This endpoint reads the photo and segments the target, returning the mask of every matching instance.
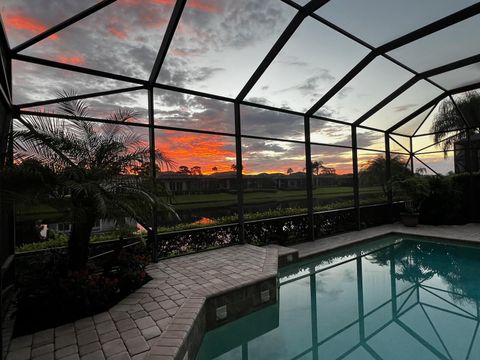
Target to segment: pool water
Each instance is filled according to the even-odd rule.
[[[404,239],[390,236],[383,239],[301,262],[280,271],[279,303],[268,307],[211,331],[206,334],[196,360],[265,360],[346,359],[350,360],[377,359],[393,360],[458,359],[480,359],[480,247],[468,246],[409,237]]]

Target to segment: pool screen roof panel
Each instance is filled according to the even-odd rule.
[[[3,0],[2,19],[15,65],[14,72],[34,66],[94,76],[107,82],[120,81],[128,87],[161,88],[235,103],[257,105],[264,108],[356,125],[412,136],[430,109],[447,96],[480,88],[480,44],[478,40],[480,25],[480,2],[469,0],[405,0],[310,0],[103,0],[99,1]],[[19,105],[51,99],[54,95],[47,91],[29,95],[35,83],[14,74],[14,86],[20,95],[13,100]],[[62,87],[61,78],[51,80]],[[100,85],[96,92],[109,91]]]

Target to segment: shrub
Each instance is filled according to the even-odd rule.
[[[149,260],[147,248],[143,245],[138,245],[110,254],[115,258],[108,260],[109,267],[101,267],[97,264],[89,264],[85,270],[72,272],[68,269],[68,265],[64,251],[50,250],[48,256],[41,254],[18,259],[19,263],[17,267],[18,303],[17,321],[15,331],[16,335],[33,332],[46,328],[55,327],[67,322],[107,310],[124,297],[143,285],[149,278],[145,270]]]
[[[427,178],[429,182],[430,189],[430,193],[421,206],[420,216],[420,220],[422,223],[435,225],[442,224],[458,224],[466,222],[463,204],[463,197],[468,195],[463,193],[455,184],[452,176],[428,176]]]

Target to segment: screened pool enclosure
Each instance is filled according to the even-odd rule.
[[[20,161],[19,151],[11,134],[20,129],[31,129],[33,119],[54,129],[69,127],[72,121],[88,122],[93,132],[101,133],[115,124],[123,134],[134,134],[149,151],[149,158],[135,168],[122,169],[123,177],[146,176],[167,193],[168,202],[178,216],[165,216],[156,208],[145,228],[159,257],[178,252],[188,242],[196,251],[214,245],[248,242],[261,243],[279,240],[307,239],[391,221],[401,206],[402,197],[387,185],[397,174],[441,174],[478,171],[478,110],[464,107],[480,84],[480,2],[465,0],[392,1],[193,0],[44,1],[4,0],[2,5],[1,60],[1,167]],[[2,245],[2,264],[13,251],[11,213],[5,210]],[[49,219],[44,207],[37,218],[47,221],[56,232],[68,231],[70,224],[58,214]],[[80,100],[89,109],[79,115],[62,111],[61,103]],[[17,245],[22,243],[22,225],[36,216],[17,208]],[[449,112],[455,120],[447,129],[438,127],[437,116]],[[107,220],[94,225],[99,232],[109,227]],[[111,114],[119,110],[130,116],[120,119]],[[380,164],[373,177],[372,164]],[[158,161],[159,152],[167,161]]]

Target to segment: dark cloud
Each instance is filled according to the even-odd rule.
[[[418,104],[406,104],[404,105],[396,106],[392,108],[392,111],[397,112],[403,112],[414,109],[418,107]]]
[[[304,96],[309,96],[311,104],[315,103],[322,95],[322,94],[336,78],[327,70],[325,69],[318,69],[315,73],[315,75],[309,77],[301,83],[290,87],[279,90],[277,93],[282,93],[294,91],[298,91]]]
[[[304,138],[304,122],[303,117],[294,115],[251,107],[241,106],[242,133],[250,135],[260,136],[284,139],[303,140]]]
[[[128,87],[133,86],[128,83],[71,72],[43,66],[17,61],[13,61],[13,67],[12,71],[14,96],[13,99],[16,104],[34,101],[57,98],[58,91],[63,90],[75,90],[78,94],[83,94]]]
[[[155,98],[155,118],[157,124],[166,126],[223,132],[234,133],[234,122],[233,105],[229,103],[201,97],[162,90],[157,90]]]
[[[375,131],[367,130],[360,130],[362,131],[357,131],[357,137],[358,145],[359,147],[368,148],[376,147],[377,149],[379,144],[383,144],[384,140],[384,136],[383,133]]]
[[[62,62],[69,62],[75,58],[75,64],[101,70],[144,79],[148,78],[160,46],[165,28],[172,10],[172,6],[167,6],[145,1],[137,4],[128,0],[120,0],[74,24],[55,35],[57,39],[53,40],[49,38],[42,41],[25,50],[26,54]],[[86,5],[75,5],[83,2],[69,0],[63,2],[61,7],[54,1],[39,0],[33,7],[24,0],[17,1],[30,16],[41,22],[54,24],[58,22],[60,8],[70,16],[86,7]],[[50,10],[54,5],[56,10]],[[94,0],[87,3],[95,3]]]
[[[220,34],[214,42],[220,48],[227,45],[237,48],[241,48],[249,46],[275,31],[279,23],[283,23],[284,14],[280,8],[278,2],[267,0],[260,1],[254,0],[237,1],[229,1],[225,12],[225,16],[219,27]]]
[[[275,0],[226,0],[221,2],[220,13],[199,12],[194,9],[185,9],[177,31],[170,47],[166,61],[159,77],[158,82],[171,84],[184,87],[189,86],[200,86],[223,69],[215,64],[222,63],[222,54],[247,48],[265,48],[265,55],[277,38],[272,34],[280,34],[286,23],[291,8]],[[247,58],[238,65],[240,73],[250,66]],[[239,87],[244,84],[234,84]],[[246,75],[245,82],[249,79]],[[205,65],[209,63],[213,65]]]
[[[286,60],[279,60],[278,63],[288,65],[302,67],[308,67],[308,63],[295,58],[296,59]]]
[[[225,0],[221,2],[222,7],[220,14],[213,14],[206,12],[200,12],[193,9],[186,9],[182,18],[181,23],[183,33],[176,33],[176,48],[202,49],[204,53],[211,50],[221,51],[227,47],[241,49],[261,41],[273,32],[279,31],[279,24],[285,23],[285,5],[281,4],[276,0]]]
[[[75,0],[62,0],[60,6],[59,1],[45,0],[36,0],[33,2],[29,0],[3,0],[0,8],[3,20],[6,24],[6,30],[11,46],[14,46],[53,26],[83,10],[95,4],[96,0],[85,0],[81,1]],[[26,26],[19,28],[9,26],[9,17],[16,17],[16,19],[23,19]]]
[[[288,167],[292,167],[296,171],[301,171],[305,168],[304,148],[304,144],[296,144],[278,141],[274,141],[254,139],[243,139],[242,143],[244,163],[247,172],[254,172],[275,171],[285,173]]]
[[[334,96],[338,99],[343,99],[350,95],[352,93],[354,89],[353,88],[349,86],[346,86],[344,87]]]

